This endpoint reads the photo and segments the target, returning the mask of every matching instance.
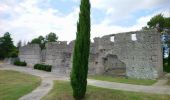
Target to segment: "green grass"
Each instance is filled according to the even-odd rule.
[[[90,76],[87,78],[92,79],[93,79],[105,81],[113,82],[124,83],[129,84],[144,85],[152,85],[156,82],[158,81],[154,80],[150,80],[136,79],[129,78],[119,77],[104,76],[94,75],[96,76]]]
[[[170,95],[165,95],[153,94],[141,93],[133,92],[121,91],[117,90],[109,89],[100,88],[92,86],[88,86],[87,88],[86,99],[84,100],[170,100]],[[72,96],[72,89],[69,82],[59,81],[54,81],[54,84],[53,89],[41,100],[74,100]]]
[[[0,100],[18,100],[18,98],[30,92],[38,86],[40,85],[41,80],[40,78],[35,76],[22,73],[14,71],[6,70],[0,70]]]

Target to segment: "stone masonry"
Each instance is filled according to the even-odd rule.
[[[115,34],[107,35],[100,38],[94,38],[94,42],[92,43],[91,44],[90,52],[89,65],[89,74],[96,74],[103,75],[103,74],[115,76],[113,75],[124,75],[128,77],[134,78],[147,79],[153,79],[158,78],[162,75],[163,71],[162,57],[161,36],[156,30],[149,30],[147,31],[140,31],[130,32]],[[29,66],[32,66],[37,63],[42,63],[49,64],[53,66],[53,72],[58,73],[70,75],[69,74],[71,70],[73,50],[74,48],[74,41],[73,41],[68,44],[67,44],[66,40],[61,42],[57,42],[47,43],[46,45],[46,49],[42,50],[40,49],[39,45],[35,44],[30,44],[26,46],[20,48],[19,57],[21,61],[26,61]]]

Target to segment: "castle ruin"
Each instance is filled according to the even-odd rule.
[[[103,74],[110,75],[124,75],[128,77],[134,78],[147,79],[153,79],[158,78],[162,75],[163,71],[162,55],[162,51],[161,34],[159,33],[155,30],[150,30],[146,31],[139,31],[122,33],[116,34],[106,35],[100,38],[94,38],[94,42],[92,43],[91,44],[90,52],[89,65],[89,74],[93,74],[92,75],[96,74],[103,75]],[[62,42],[56,42],[48,43],[46,44],[45,49],[41,50],[38,44],[30,44],[26,46],[20,48],[19,53],[19,57],[21,61],[26,61],[29,66],[34,66],[34,64],[41,63],[49,64],[53,66],[52,72],[69,75],[71,70],[72,62],[72,58],[74,46],[74,41],[73,41],[68,44],[64,41]]]

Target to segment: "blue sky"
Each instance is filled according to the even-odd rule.
[[[44,36],[50,32],[55,32],[59,37],[59,41],[70,41],[75,39],[76,28],[76,24],[78,19],[80,0],[0,0],[0,37],[7,31],[11,33],[15,43],[16,43],[20,40],[25,41],[29,41],[34,38],[40,35]],[[91,0],[91,38],[100,37],[104,35],[109,34],[120,32],[133,31],[140,30],[144,26],[145,26],[148,20],[155,15],[161,13],[166,17],[170,16],[170,0]]]

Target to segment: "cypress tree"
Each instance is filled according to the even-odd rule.
[[[84,98],[85,96],[87,83],[88,65],[89,52],[90,46],[90,29],[91,31],[90,24],[90,1],[88,0],[81,0],[80,11],[79,16],[79,20],[77,24],[77,30],[75,43],[74,47],[73,62],[72,67],[72,71],[70,76],[71,80],[71,84],[73,91],[73,95],[76,100],[80,100]]]

